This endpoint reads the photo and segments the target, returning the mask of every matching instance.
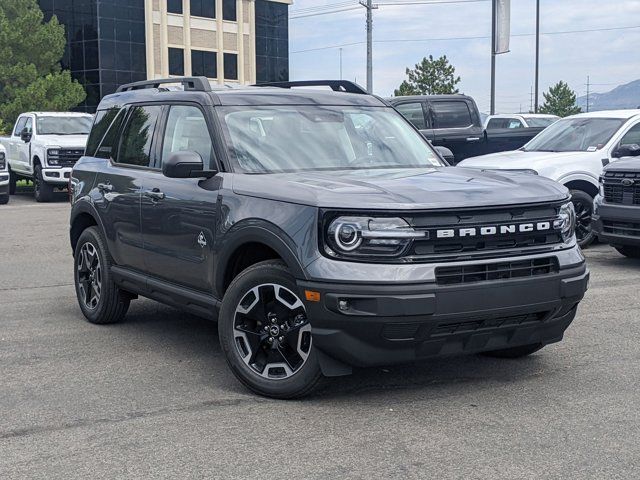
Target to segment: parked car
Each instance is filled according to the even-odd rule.
[[[349,375],[353,366],[386,365],[445,355],[482,352],[499,357],[522,357],[562,339],[586,290],[589,274],[574,235],[575,216],[566,187],[530,174],[483,172],[446,166],[425,138],[386,102],[345,81],[283,83],[270,86],[213,90],[205,77],[147,81],[124,86],[100,102],[85,156],[72,169],[70,239],[74,255],[74,281],[80,308],[89,322],[103,324],[120,321],[139,294],[217,321],[222,352],[235,376],[254,392],[282,399],[308,394],[323,376]],[[339,92],[293,88],[312,85],[329,85]],[[184,91],[160,86],[178,82],[184,84]]]
[[[0,142],[6,149],[10,175],[10,193],[14,195],[17,181],[21,179],[31,180],[34,184],[35,199],[39,202],[50,201],[56,188],[66,188],[70,177],[71,169],[84,152],[93,117],[88,114],[68,112],[30,112],[19,116],[10,137],[0,138]]]
[[[454,156],[454,164],[466,158],[486,153],[484,144],[485,140],[484,130],[479,112],[476,104],[472,97],[456,94],[452,95],[405,96],[391,98],[387,100],[424,135],[435,147],[442,146],[450,150]]]
[[[600,194],[596,197],[595,202],[593,220],[593,229],[600,240],[613,246],[622,254],[628,257],[640,259],[640,157],[640,146],[636,144],[621,146],[618,152],[628,158],[620,159],[605,167],[601,180]],[[638,139],[640,144],[640,134]]]
[[[534,114],[500,114],[491,116],[486,119],[484,124],[486,139],[486,147],[484,150],[484,154],[506,151],[515,150],[523,146],[536,136],[540,132],[560,118],[554,115]]]
[[[624,153],[620,148],[629,144],[640,144],[640,110],[621,110],[593,112],[575,115],[558,121],[552,124],[519,150],[492,154],[464,160],[461,165],[467,167],[496,170],[503,169],[510,170],[527,169],[554,180],[566,186],[571,192],[578,219],[577,234],[580,245],[586,248],[595,238],[595,234],[592,230],[591,219],[593,212],[593,201],[599,190],[599,178],[602,173],[603,167]]]
[[[0,144],[0,205],[8,203],[10,197],[9,194],[9,175],[6,157],[6,152],[4,147]]]

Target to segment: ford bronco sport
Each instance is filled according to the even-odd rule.
[[[421,134],[384,100],[367,94],[359,86],[345,81],[305,82],[214,90],[206,79],[195,77],[128,84],[101,100],[84,157],[75,165],[70,182],[72,201],[70,239],[74,254],[75,285],[80,308],[90,323],[105,324],[122,320],[133,298],[144,296],[218,321],[220,346],[232,371],[242,383],[259,394],[288,399],[309,393],[323,377],[350,374],[352,368],[406,362],[443,355],[482,352],[501,357],[521,357],[562,339],[586,290],[589,274],[574,235],[575,217],[567,189],[550,180],[523,173],[491,173],[447,166]],[[333,90],[293,88],[309,85],[328,86]]]

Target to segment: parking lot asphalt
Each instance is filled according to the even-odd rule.
[[[100,327],[85,322],[77,306],[72,281],[72,261],[67,232],[69,208],[63,196],[52,204],[36,204],[31,196],[22,193],[0,208],[0,479],[29,478],[356,478],[477,479],[640,478],[640,262],[625,259],[608,246],[598,245],[586,251],[592,274],[591,288],[563,342],[522,360],[498,360],[478,356],[442,359],[407,366],[361,370],[351,376],[329,381],[317,395],[300,401],[276,401],[257,397],[243,388],[230,373],[220,351],[215,324],[142,299],[133,303],[125,323]]]

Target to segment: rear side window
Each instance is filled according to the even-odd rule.
[[[116,108],[97,111],[87,142],[86,150],[85,151],[87,156],[94,156],[104,136],[119,110]]]
[[[171,107],[168,117],[163,143],[162,154],[162,161],[166,160],[171,153],[179,151],[188,151],[197,152],[202,157],[205,168],[210,168],[213,164],[213,147],[210,134],[206,121],[202,112],[199,108],[192,106],[175,105]]]
[[[434,120],[434,128],[456,128],[467,127],[473,125],[471,114],[466,102],[462,101],[442,101],[440,102],[434,102],[431,104]]]
[[[158,106],[137,106],[132,108],[123,131],[120,146],[118,153],[117,162],[123,164],[145,167],[149,167],[151,163],[151,148],[154,132],[160,116],[162,112],[162,107]]]
[[[427,129],[427,126],[423,111],[422,104],[418,102],[414,103],[408,103],[397,105],[396,108],[399,112],[417,128],[422,130]]]
[[[502,118],[495,118],[488,121],[487,128],[488,130],[499,129],[503,129],[507,127],[507,120]]]
[[[126,109],[114,109],[109,111],[106,115],[111,118],[111,122],[107,122],[105,118],[106,131],[103,136],[95,153],[93,156],[99,158],[112,159],[117,148],[119,133],[125,118],[126,113]],[[87,155],[91,155],[89,152]]]

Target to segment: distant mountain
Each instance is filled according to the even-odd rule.
[[[618,109],[634,109],[640,107],[640,79],[621,85],[606,93],[593,93],[589,95],[589,111],[596,111]],[[577,98],[577,104],[582,108],[583,112],[586,111],[587,95]]]

